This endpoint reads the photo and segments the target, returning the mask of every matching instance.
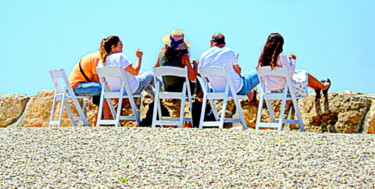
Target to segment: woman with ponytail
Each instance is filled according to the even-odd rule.
[[[286,56],[287,55],[282,54],[283,50],[284,39],[281,34],[277,33],[271,33],[268,37],[266,43],[260,56],[258,62],[258,67],[269,66],[273,69],[277,67],[287,66],[290,76],[291,76],[296,93],[297,96],[308,96],[308,87],[312,88],[317,92],[316,98],[320,98],[320,91],[322,90],[325,97],[327,97],[328,93],[331,83],[330,79],[324,80],[321,82],[309,73],[304,70],[295,70],[296,62],[296,57],[292,52],[289,56],[289,61]],[[278,91],[283,89],[286,82],[284,78],[276,76],[269,76],[264,78],[266,86],[266,90]]]
[[[122,52],[123,48],[123,44],[118,36],[110,36],[101,40],[100,47],[100,59],[97,67],[108,66],[119,66],[125,70],[130,73],[127,78],[132,93],[140,93],[144,90],[153,96],[153,91],[150,85],[153,85],[153,80],[154,78],[152,72],[146,72],[139,74],[140,69],[142,60],[143,52],[138,49],[136,50],[136,54],[137,58],[135,64],[132,64],[128,59]],[[121,85],[120,80],[114,78],[110,78],[106,81],[110,84],[112,90],[120,90]]]

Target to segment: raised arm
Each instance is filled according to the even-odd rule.
[[[137,60],[136,58],[136,63],[134,64],[132,64],[125,68],[125,70],[132,74],[133,75],[138,75],[140,70],[142,60],[143,52],[138,49],[136,51]]]
[[[233,68],[237,74],[241,75],[241,67],[239,66],[237,60],[238,62],[239,53],[238,55],[237,53],[235,62],[233,62]]]

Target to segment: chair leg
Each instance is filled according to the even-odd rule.
[[[259,130],[259,127],[261,122],[261,118],[263,106],[264,100],[264,96],[265,95],[261,94],[259,103],[258,107],[257,116],[256,126],[256,130]]]
[[[75,106],[79,115],[80,120],[83,122],[84,126],[89,126],[88,120],[87,119],[83,112],[82,108],[80,104],[77,99],[74,98],[72,99]]]
[[[195,125],[194,124],[193,117],[192,104],[192,100],[191,96],[189,97],[188,98],[189,104],[190,116],[191,120],[190,118],[192,127],[193,129]]]
[[[156,106],[159,106],[159,92],[157,91],[155,95],[154,103],[153,112],[152,124],[152,128],[155,128],[156,126],[156,122],[158,107]],[[161,118],[159,115],[159,119]]]
[[[64,105],[69,117],[70,117],[71,121],[72,122],[74,126],[78,126],[77,122],[75,121],[74,116],[69,105],[67,101],[65,99],[64,104]],[[77,110],[78,112],[78,107]]]
[[[247,130],[248,129],[243,113],[242,108],[240,104],[238,99],[233,99],[235,103],[238,113],[240,117],[241,123],[243,126],[244,130]]]
[[[56,95],[54,95],[53,104],[52,102],[52,107],[50,115],[50,119],[49,126],[47,127],[51,127],[52,124],[50,123],[53,121],[53,117],[55,112],[56,104],[56,99],[57,99]],[[56,94],[56,91],[55,92]]]
[[[203,100],[201,110],[201,114],[199,124],[199,129],[202,129],[203,128],[203,124],[204,120],[205,112],[207,100],[207,96],[205,93],[203,96]]]
[[[297,100],[293,100],[293,105],[298,119],[301,130],[301,131],[305,131],[304,125],[302,119],[300,112],[300,111]]]
[[[64,107],[65,99],[65,94],[62,98],[60,106],[60,109],[58,121],[58,127],[60,127],[62,118],[63,111]]]
[[[226,97],[225,99],[224,97],[223,102],[221,113],[220,121],[219,125],[219,129],[223,129],[224,122],[226,109],[228,99]]]
[[[270,117],[273,123],[276,123],[277,121],[274,115],[274,112],[272,108],[272,104],[271,104],[270,100],[264,100],[266,101],[267,109],[270,115]]]
[[[119,98],[117,107],[117,111],[115,117],[115,122],[116,120],[115,125],[115,127],[121,126],[120,122],[120,118],[122,110],[122,106],[123,98]]]
[[[184,119],[184,111],[186,98],[184,96],[181,100],[181,105],[180,114],[179,123],[179,127],[181,128],[183,127]]]
[[[136,106],[135,102],[133,97],[131,97],[130,99],[129,97],[129,101],[131,105],[134,115],[135,118],[138,126],[140,125],[140,119],[137,107]]]
[[[102,90],[101,95],[98,111],[96,127],[99,127],[100,126],[100,122],[102,119],[103,106],[104,100],[104,94],[102,93],[104,93]]]
[[[284,121],[285,108],[286,104],[286,100],[285,97],[282,101],[279,120],[278,126],[278,130],[280,130],[281,132],[282,128]]]
[[[216,107],[215,102],[213,99],[209,99],[209,101],[211,108],[216,120],[219,120],[220,118],[219,113],[218,115],[218,111]]]

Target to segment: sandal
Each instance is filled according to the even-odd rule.
[[[325,98],[329,97],[328,96],[328,91],[331,85],[331,82],[329,78],[326,79],[328,80],[322,80],[322,83],[327,82],[329,83],[329,85],[327,89],[326,90],[322,90],[322,92]]]

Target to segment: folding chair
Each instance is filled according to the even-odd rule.
[[[72,88],[71,87],[65,72],[64,69],[56,69],[52,70],[48,70],[51,76],[55,86],[55,91],[53,101],[50,118],[49,125],[50,128],[52,125],[56,125],[60,128],[63,110],[65,108],[74,126],[78,126],[77,120],[78,122],[79,120],[83,122],[84,126],[89,126],[88,120],[86,118],[77,99],[78,98],[86,98],[89,96],[76,96]],[[75,117],[72,112],[67,102],[67,99],[71,99],[79,115],[78,117]],[[55,111],[56,105],[58,100],[61,100],[60,110],[58,120],[53,120],[53,118]]]
[[[199,124],[199,128],[208,127],[218,126],[219,129],[223,129],[224,122],[226,123],[240,122],[244,129],[248,129],[242,110],[242,108],[240,104],[239,99],[247,99],[247,95],[237,95],[234,87],[233,83],[229,74],[224,67],[218,67],[214,66],[212,67],[208,67],[200,70],[201,78],[197,79],[201,84],[203,92],[203,99],[201,115]],[[240,118],[225,118],[225,114],[227,101],[233,99]],[[224,77],[226,82],[225,83],[225,91],[215,91],[213,87],[209,81],[220,77]],[[206,107],[208,102],[209,102],[211,106],[216,119],[216,121],[204,121],[204,116]],[[219,112],[215,106],[214,100],[217,100],[222,98],[223,102],[221,112]]]
[[[186,79],[183,85],[183,88],[181,92],[174,92],[162,91],[156,90],[153,114],[152,128],[155,128],[157,124],[161,126],[166,125],[170,125],[177,126],[182,128],[184,122],[188,121],[192,122],[192,118],[184,117],[184,113],[185,103],[186,99],[188,99],[190,108],[190,112],[192,112],[192,97],[190,88],[190,84],[188,76],[188,71],[187,67],[182,68],[178,67],[166,66],[159,67],[153,67],[154,79],[156,89],[160,88],[159,82],[157,82],[157,77],[168,76],[173,76],[182,77]],[[181,101],[180,117],[163,117],[161,109],[161,99],[165,98],[174,99],[180,99]],[[158,114],[158,119],[156,118]]]
[[[135,104],[134,98],[142,98],[141,94],[132,94],[131,90],[127,81],[127,75],[131,73],[129,73],[123,69],[119,67],[113,66],[107,66],[103,67],[97,67],[96,69],[98,73],[99,78],[102,85],[102,89],[99,108],[98,113],[98,120],[96,126],[105,125],[109,125],[120,126],[120,120],[136,120],[139,127],[140,123],[140,119],[139,114],[137,108]],[[129,100],[134,116],[125,116],[121,115],[123,98],[127,98]],[[108,119],[102,119],[103,107],[104,100],[106,100],[109,106],[111,114],[112,114],[113,118],[112,120]],[[114,79],[116,78],[121,81],[121,85],[120,90],[111,90],[111,87],[107,81],[110,78]],[[118,101],[117,112],[115,109],[113,104],[112,99],[119,99]]]
[[[270,66],[264,66],[266,67],[261,67],[257,70],[260,83],[261,83],[262,89],[258,109],[256,125],[256,130],[259,130],[259,128],[274,128],[282,131],[282,125],[286,123],[293,124],[300,124],[301,131],[305,131],[303,122],[301,117],[297,99],[306,98],[304,97],[296,97],[291,78],[290,78],[287,67],[283,66],[283,67],[276,68],[272,71]],[[265,90],[265,81],[261,78],[267,76],[277,76],[286,78],[286,83],[282,92],[277,93],[270,91]],[[298,120],[288,119],[284,119],[284,114],[287,100],[292,100],[293,106],[295,110]],[[271,100],[282,100],[281,106],[281,110],[279,119],[276,119],[271,104]],[[265,122],[261,122],[261,117],[264,100],[266,103],[267,109],[269,113],[272,123]]]

